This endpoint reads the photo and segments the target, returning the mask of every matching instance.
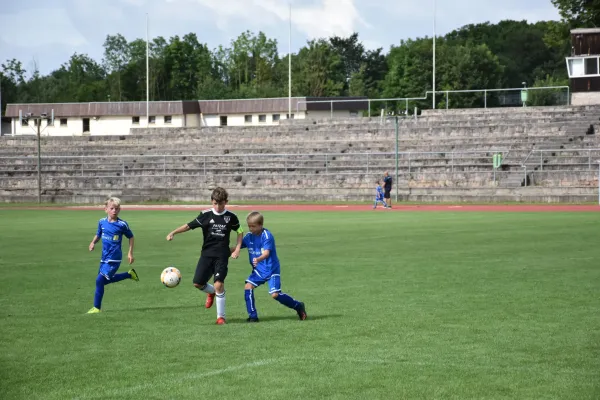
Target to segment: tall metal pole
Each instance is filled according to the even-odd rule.
[[[38,191],[38,203],[41,203],[41,142],[41,130],[40,132],[41,126],[41,118],[40,118],[33,119],[37,125],[37,169]]]
[[[433,0],[433,78],[432,89],[433,93],[432,108],[435,109],[436,107],[436,50],[436,0]]]
[[[398,179],[399,175],[399,143],[398,138],[399,134],[398,117],[396,114],[395,119],[395,139],[396,137],[395,146],[395,185],[396,189],[395,198],[395,203],[399,202],[398,201],[398,190],[399,183]]]
[[[292,110],[291,91],[292,80],[291,73],[291,60],[292,56],[291,43],[291,30],[292,26],[291,17],[291,2],[290,0],[289,7],[289,43],[288,66],[288,100],[289,106],[288,115],[288,119],[291,119]]]
[[[149,46],[148,23],[148,13],[146,13],[146,107],[147,123],[147,127],[149,127]]]

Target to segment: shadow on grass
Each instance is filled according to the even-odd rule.
[[[297,315],[293,315],[279,316],[264,316],[266,317],[259,316],[260,323],[266,322],[285,321],[292,321],[294,320],[299,322],[308,323],[313,320],[322,320],[335,318],[339,318],[343,316],[342,314],[320,315],[310,315],[309,313],[307,320],[303,321],[299,320]],[[246,324],[250,325],[252,323],[248,323],[246,318],[242,319],[238,318],[228,318],[227,321],[228,324]]]
[[[139,307],[134,307],[119,309],[111,309],[106,311],[112,313],[121,312],[130,312],[139,311],[143,312],[148,311],[169,310],[176,309],[198,309],[201,307],[197,305],[171,305],[161,306]]]

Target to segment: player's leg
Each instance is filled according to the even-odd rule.
[[[207,282],[214,273],[213,260],[211,257],[201,256],[197,264],[193,280],[193,283],[196,288],[208,294],[205,305],[206,309],[212,307],[215,291],[215,287]]]
[[[264,283],[265,281],[254,269],[253,271],[246,281],[245,290],[245,299],[248,315],[247,322],[258,322],[258,316],[257,311],[255,307],[254,289]]]
[[[94,303],[93,308],[88,311],[88,313],[98,313],[101,311],[102,301],[104,293],[104,287],[107,283],[107,279],[99,272],[96,279],[95,286]]]
[[[307,319],[304,303],[300,302],[289,295],[281,291],[281,280],[279,274],[273,274],[269,280],[269,293],[271,294],[272,298],[289,308],[294,309],[297,313],[301,321]]]
[[[96,280],[94,300],[94,307],[87,312],[90,313],[95,313],[100,312],[103,298],[104,294],[104,287],[109,284],[114,282],[115,278],[119,279],[120,277],[116,273],[119,267],[120,263],[100,263],[98,274]]]
[[[133,279],[133,275],[129,272],[121,273],[117,273],[120,266],[120,262],[110,262],[102,264],[100,272],[103,274],[107,281],[105,284],[106,285],[119,282],[126,279]],[[135,274],[135,275],[137,279],[137,274]]]
[[[224,258],[215,258],[214,265],[214,284],[216,300],[217,322],[218,325],[225,324],[226,319],[225,306],[226,303],[224,282],[228,272],[228,258],[222,257]]]

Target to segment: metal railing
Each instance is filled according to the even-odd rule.
[[[487,108],[487,99],[488,93],[499,92],[507,92],[518,91],[519,93],[523,91],[550,90],[562,90],[566,89],[567,94],[566,99],[567,97],[566,105],[570,105],[570,86],[549,86],[545,87],[533,87],[511,88],[489,89],[447,90],[436,90],[435,93],[446,93],[446,109],[448,109],[449,99],[449,93],[483,93],[484,103],[484,108]],[[427,91],[426,94],[432,94],[434,91]]]
[[[228,175],[263,173],[267,175],[277,172],[287,173],[300,171],[310,175],[317,173],[328,175],[354,175],[358,173],[369,174],[391,168],[397,152],[380,152],[328,153],[246,154],[210,155],[206,154],[81,156],[42,156],[42,170],[46,173],[52,171],[74,172],[81,177],[103,176],[108,177],[143,176],[206,176],[215,171]],[[463,151],[398,152],[398,156],[402,166],[409,174],[421,168],[434,167],[447,167],[452,173],[457,168],[467,165],[481,168],[472,172],[493,172],[493,153],[509,154],[507,149],[489,149],[491,150]],[[0,171],[12,171],[31,172],[36,170],[37,163],[34,157],[0,157]],[[93,175],[104,171],[113,175]],[[144,175],[144,171],[153,173]]]
[[[526,165],[531,155],[533,160],[529,165],[539,165],[539,170],[543,171],[548,157],[554,158],[561,157],[566,157],[579,158],[584,160],[584,162],[567,163],[563,165],[587,165],[587,170],[592,170],[592,166],[593,164],[595,169],[596,160],[600,159],[600,148],[580,148],[578,149],[533,149],[522,163],[522,165]],[[536,158],[539,152],[539,164]],[[571,154],[573,153],[584,153],[582,154]],[[555,166],[560,164],[549,164]]]
[[[425,92],[425,96],[421,97],[402,97],[394,98],[372,99],[349,99],[327,100],[298,100],[296,106],[296,113],[300,112],[300,104],[321,104],[325,103],[330,104],[330,108],[331,118],[334,119],[334,103],[346,103],[367,102],[368,106],[368,117],[371,117],[371,104],[374,102],[385,102],[390,101],[405,102],[405,111],[408,115],[410,101],[427,100],[434,92],[430,90]],[[566,90],[566,105],[570,105],[570,90],[569,86],[547,86],[543,87],[532,87],[510,88],[482,89],[448,90],[436,90],[435,93],[442,93],[446,95],[446,109],[449,109],[449,93],[482,93],[484,101],[484,108],[487,108],[487,103],[488,93],[503,92],[517,92],[543,90]]]

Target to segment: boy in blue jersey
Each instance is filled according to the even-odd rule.
[[[388,208],[387,204],[384,199],[384,191],[381,185],[381,181],[377,181],[376,191],[376,195],[374,204],[373,208],[374,210],[377,206],[380,201],[386,209]]]
[[[304,303],[296,300],[287,294],[281,292],[280,265],[276,250],[274,238],[270,231],[263,227],[264,221],[264,217],[259,212],[253,211],[246,218],[247,224],[250,232],[243,237],[242,244],[242,248],[248,248],[249,260],[253,270],[246,281],[245,290],[245,298],[248,315],[247,322],[259,322],[257,311],[255,307],[254,288],[268,282],[269,288],[269,292],[274,300],[296,311],[300,320],[305,320],[307,316]],[[236,249],[231,249],[232,252]]]
[[[127,222],[117,217],[119,216],[121,200],[115,197],[110,197],[105,204],[105,210],[108,216],[99,220],[98,225],[97,232],[89,246],[89,251],[93,251],[97,242],[102,239],[102,253],[99,270],[96,280],[96,289],[94,299],[94,307],[88,311],[88,315],[101,312],[101,305],[104,293],[104,286],[127,279],[139,280],[135,269],[131,269],[127,272],[118,274],[116,273],[122,261],[122,252],[121,248],[123,236],[127,237],[129,241],[128,260],[131,265],[134,261],[133,251],[134,245],[134,236]]]

